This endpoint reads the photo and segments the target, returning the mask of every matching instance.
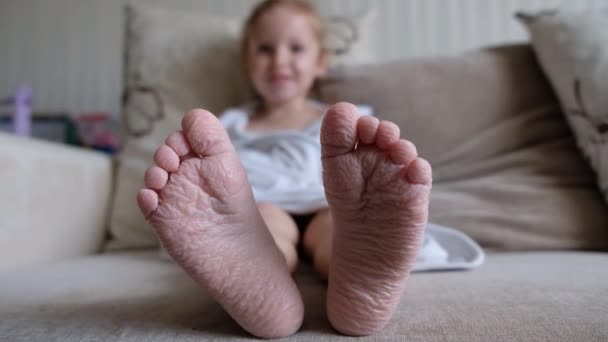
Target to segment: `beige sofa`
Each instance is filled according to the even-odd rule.
[[[372,105],[379,116],[396,121],[434,166],[435,178],[431,208],[431,220],[461,230],[483,244],[488,254],[484,265],[472,271],[417,273],[412,278],[392,322],[381,332],[358,341],[608,341],[608,252],[608,209],[602,199],[589,166],[581,156],[550,87],[537,64],[530,45],[474,50],[461,56],[410,60],[334,70],[320,85],[320,99],[329,102],[344,100]],[[110,236],[108,228],[116,211],[117,177],[112,159],[105,155],[50,143],[0,134],[0,175],[1,202],[0,273],[0,341],[169,341],[236,340],[253,338],[237,326],[224,311],[177,266],[161,257],[155,245],[101,251]],[[325,285],[314,273],[308,261],[304,260],[295,276],[306,306],[305,321],[299,333],[284,340],[339,340],[346,339],[332,330],[325,315]]]

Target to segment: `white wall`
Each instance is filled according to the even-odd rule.
[[[121,66],[122,56],[123,7],[127,0],[0,0],[0,97],[10,93],[18,84],[29,84],[34,88],[36,109],[43,111],[67,111],[71,112],[103,110],[118,114],[122,76]],[[515,10],[535,10],[557,7],[578,8],[608,6],[608,0],[317,0],[323,12],[329,14],[357,14],[373,6],[378,12],[374,33],[380,61],[401,57],[456,53],[466,49],[490,44],[527,40],[526,33],[512,15]],[[245,15],[256,0],[135,0],[134,2],[172,8],[202,11],[224,15]]]

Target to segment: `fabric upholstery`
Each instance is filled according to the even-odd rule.
[[[429,160],[433,166],[434,182],[430,212],[431,221],[463,231],[486,247],[514,250],[545,248],[587,248],[608,249],[608,211],[595,184],[592,171],[582,158],[549,84],[535,60],[534,54],[529,45],[513,45],[472,51],[456,57],[442,57],[401,60],[389,63],[336,69],[320,85],[321,99],[326,102],[347,101],[371,106],[379,118],[393,120],[401,127],[402,137],[415,143],[421,156]]]
[[[36,264],[91,254],[99,250],[104,239],[112,186],[112,166],[110,158],[103,154],[38,140],[21,138],[0,132],[0,232],[0,272],[32,264]]]
[[[174,264],[160,259],[157,251],[114,253],[0,274],[0,340],[5,341],[191,341],[214,340],[253,340]],[[537,253],[490,253],[485,264],[472,272],[438,272],[412,274],[408,288],[393,318],[386,329],[375,335],[356,339],[360,341],[571,341],[605,341],[608,337],[608,297],[608,273],[599,271],[608,269],[608,254],[577,252],[541,252]],[[278,341],[340,341],[346,339],[332,330],[326,318],[325,305],[325,286],[305,261],[297,272],[296,281],[302,293],[306,307],[304,325],[298,334]]]
[[[533,47],[544,70],[559,98],[564,112],[577,138],[578,144],[596,172],[599,185],[603,191],[608,203],[608,28],[608,6],[602,10],[588,11],[546,11],[539,14],[520,13],[518,16],[530,33]]]

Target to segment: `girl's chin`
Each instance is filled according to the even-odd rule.
[[[302,95],[298,93],[275,93],[269,96],[263,96],[265,102],[269,103],[278,104],[287,103],[300,98],[302,97]]]

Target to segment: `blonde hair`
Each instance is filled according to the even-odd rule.
[[[255,26],[261,16],[272,9],[283,6],[294,10],[307,17],[309,20],[314,33],[318,40],[320,48],[320,58],[324,58],[328,56],[328,51],[325,46],[326,32],[322,17],[316,7],[312,2],[304,0],[265,0],[260,3],[254,8],[244,24],[241,37],[240,52],[240,56],[241,68],[250,83],[247,64],[248,50],[249,43],[253,34]]]

